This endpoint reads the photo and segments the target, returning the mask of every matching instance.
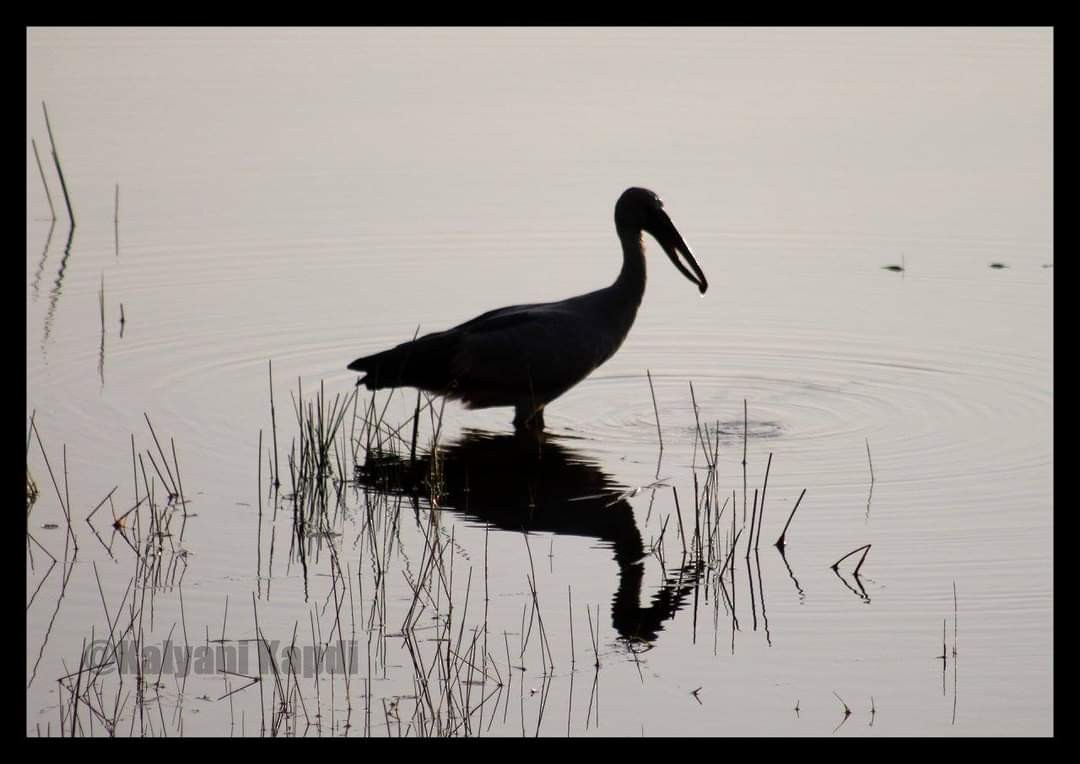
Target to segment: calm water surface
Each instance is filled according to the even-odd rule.
[[[75,720],[60,678],[78,671],[82,645],[133,622],[145,645],[247,649],[258,627],[269,642],[327,646],[337,624],[360,645],[350,684],[328,667],[296,685],[304,707],[275,728],[269,686],[209,668],[152,678],[140,704],[134,675],[98,677],[117,734],[420,735],[416,708],[438,708],[453,735],[1044,735],[1052,733],[1052,32],[1038,29],[800,30],[91,30],[31,29],[28,42],[27,404],[62,492],[64,457],[78,553],[65,549],[65,519],[35,435],[27,462],[41,493],[27,520],[27,734],[108,734],[85,702]],[[329,532],[296,542],[291,507],[266,489],[272,448],[268,364],[271,359],[282,476],[297,431],[293,401],[352,392],[351,359],[506,304],[559,299],[611,283],[620,265],[611,212],[619,192],[634,184],[656,189],[708,275],[711,288],[702,299],[648,240],[650,281],[634,330],[616,357],[546,410],[549,437],[538,464],[514,450],[508,409],[471,412],[447,404],[441,427],[446,483],[439,507],[349,485]],[[444,548],[454,654],[471,658],[449,696],[426,705],[401,629],[432,537]],[[718,550],[743,526],[743,404],[746,400],[748,514],[769,470],[759,556],[744,558],[745,534],[727,572],[682,570],[678,523],[692,524],[696,477],[703,496],[707,473],[698,425],[717,450]],[[181,474],[189,518],[142,561],[110,523],[146,494],[141,468],[163,506],[165,471],[144,414]],[[432,687],[447,696],[439,662],[448,654],[433,600],[416,631]],[[40,102],[45,100],[78,222],[71,239]],[[416,402],[411,391],[375,400],[388,422],[406,423]],[[872,544],[858,578],[831,563],[863,544]],[[36,141],[58,218],[54,226],[29,139]],[[804,488],[782,558],[772,545]],[[145,500],[123,529],[145,535],[151,521]],[[651,371],[663,441],[661,453],[646,370]],[[419,433],[422,454],[434,435],[428,418]],[[89,526],[84,518],[116,487]]]

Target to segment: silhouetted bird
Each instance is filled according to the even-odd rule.
[[[398,387],[414,387],[462,401],[467,408],[515,407],[514,428],[543,430],[543,407],[585,378],[619,349],[633,323],[645,289],[646,271],[642,232],[647,232],[657,240],[678,270],[704,293],[708,285],[703,272],[655,193],[642,188],[630,188],[621,195],[615,206],[615,227],[623,249],[623,264],[616,281],[608,287],[557,302],[513,306],[490,311],[446,331],[433,333],[352,362],[347,368],[367,373],[361,380],[371,390]]]

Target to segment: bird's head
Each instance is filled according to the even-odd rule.
[[[708,287],[707,280],[691,251],[665,211],[661,199],[653,192],[645,188],[633,187],[626,190],[619,198],[615,207],[615,222],[618,231],[645,231],[656,239],[677,269],[704,294]]]

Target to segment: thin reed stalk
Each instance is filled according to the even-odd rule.
[[[658,408],[652,381],[651,377],[651,373],[647,368],[647,376],[649,383],[652,399],[658,435],[660,452],[663,453],[663,443]]]
[[[57,171],[69,215],[72,230],[76,224],[70,197],[58,155],[56,145],[49,120],[47,109],[45,102],[43,100],[42,104],[47,130],[49,136],[52,149],[52,154]]]
[[[805,487],[800,494],[779,537],[774,545],[779,548],[783,548],[785,545],[786,532],[802,499],[806,492]]]
[[[854,571],[854,575],[858,577],[858,572],[862,565],[871,547],[871,544],[866,544],[855,549],[843,556],[832,565],[831,569],[838,572],[838,567],[841,562],[859,552],[862,551],[863,553]]]
[[[771,467],[772,452],[770,452],[768,459],[764,481],[761,493],[760,505],[758,515],[758,525],[757,534],[754,541],[754,548],[757,549],[759,544],[760,539],[761,527],[763,520],[765,501],[765,497],[768,479]]]
[[[280,489],[280,471],[278,451],[278,442],[276,430],[276,412],[273,394],[272,367],[272,359],[268,359],[268,367],[270,406],[273,444],[274,450],[274,473],[273,486],[275,490]]]
[[[745,524],[748,493],[747,482],[747,456],[748,434],[748,404],[746,399],[744,399],[744,444],[742,461],[743,485],[744,492],[742,520]]]
[[[44,172],[42,166],[35,140],[32,139],[32,145],[38,170],[44,187],[48,203],[50,208],[51,219],[54,223],[56,219],[55,210]]]

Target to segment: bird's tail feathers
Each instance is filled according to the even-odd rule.
[[[360,381],[370,390],[407,386],[432,391],[442,391],[449,387],[451,361],[457,346],[457,338],[444,333],[437,333],[404,343],[385,351],[356,359],[347,366],[349,370],[367,373]]]

